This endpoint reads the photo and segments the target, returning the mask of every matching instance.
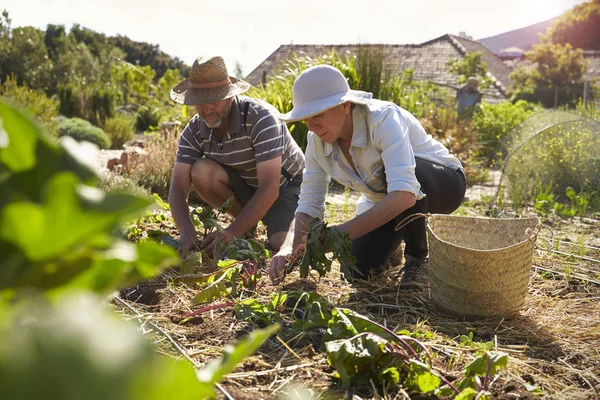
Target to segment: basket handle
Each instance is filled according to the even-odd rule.
[[[394,230],[397,231],[403,228],[410,223],[420,218],[425,218],[427,219],[432,215],[428,213],[416,213],[410,215],[406,217],[400,222],[397,224]]]
[[[554,243],[554,239],[555,233],[551,228],[546,225],[540,223],[533,229],[527,227],[526,234],[532,233],[527,237],[534,247],[536,249],[544,251],[551,251]],[[544,248],[540,246],[536,243],[538,235],[543,228],[547,229],[550,233],[551,237],[550,242],[550,248]]]

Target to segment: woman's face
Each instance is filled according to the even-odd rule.
[[[350,103],[345,103],[303,120],[309,129],[310,130],[325,142],[330,144],[334,142],[342,136],[345,125],[346,119],[349,115]]]

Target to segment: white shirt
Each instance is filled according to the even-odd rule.
[[[307,137],[306,160],[297,213],[304,213],[314,218],[323,219],[327,189],[331,178],[343,185],[363,194],[357,202],[357,214],[364,213],[388,193],[394,191],[405,191],[416,194],[418,200],[424,197],[415,175],[415,157],[428,160],[455,169],[462,168],[460,161],[455,157],[439,142],[428,135],[415,117],[409,112],[390,102],[373,99],[366,105],[354,105],[352,110],[353,128],[353,135],[349,151],[356,170],[350,166],[337,142],[328,145],[310,130]]]

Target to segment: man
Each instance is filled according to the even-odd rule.
[[[169,202],[172,214],[179,231],[183,255],[192,249],[213,249],[221,242],[230,245],[236,237],[242,237],[262,220],[267,227],[267,234],[270,245],[276,251],[281,247],[294,215],[297,205],[304,164],[304,155],[290,134],[285,123],[278,120],[278,110],[259,100],[239,95],[251,88],[248,82],[229,76],[222,57],[198,57],[193,64],[190,78],[179,83],[171,92],[171,98],[177,103],[194,106],[197,113],[188,123],[181,135],[169,193]],[[200,243],[190,216],[187,202],[189,190],[192,184],[201,198],[216,209],[234,195],[235,201],[229,212],[235,220],[223,231],[211,233]]]

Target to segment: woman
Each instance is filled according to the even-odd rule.
[[[281,249],[271,260],[269,274],[274,282],[284,273],[286,258],[295,250],[302,247],[308,224],[315,218],[323,219],[326,193],[331,178],[363,194],[357,204],[357,216],[344,224],[330,227],[349,234],[352,244],[352,253],[357,259],[357,267],[361,274],[354,277],[365,279],[373,272],[380,272],[404,239],[405,245],[405,262],[400,287],[410,289],[419,283],[421,267],[428,254],[425,221],[422,217],[395,231],[396,225],[406,217],[416,213],[451,213],[461,204],[466,188],[466,179],[460,162],[440,143],[427,134],[414,116],[394,103],[373,99],[371,94],[350,89],[346,80],[340,71],[331,66],[319,65],[307,69],[298,76],[293,85],[293,110],[279,118],[287,122],[304,120],[309,128],[305,170],[295,220]]]

